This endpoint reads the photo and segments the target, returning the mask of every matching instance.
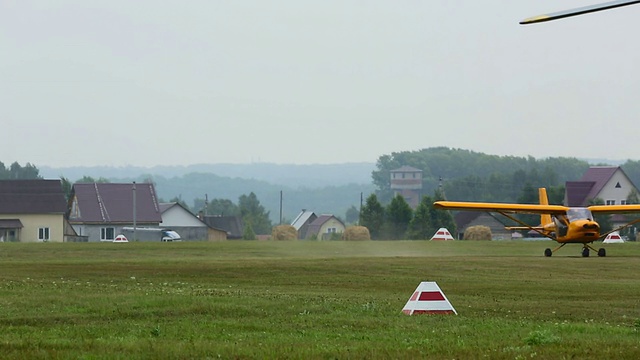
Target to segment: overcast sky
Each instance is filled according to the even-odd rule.
[[[88,0],[0,0],[0,162],[56,166],[101,165],[170,165],[267,162],[289,164],[375,162],[381,155],[438,146],[468,149],[489,154],[543,157],[569,156],[583,158],[640,159],[638,135],[640,80],[640,5],[633,6],[541,24],[522,26],[517,23],[528,16],[601,2],[597,0],[403,0],[316,0],[228,0],[224,1]]]

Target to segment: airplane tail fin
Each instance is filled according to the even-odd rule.
[[[549,205],[548,197],[547,195],[546,188],[539,188],[539,200],[541,205]],[[548,224],[552,223],[551,215],[547,214],[541,214],[541,226],[543,227]]]

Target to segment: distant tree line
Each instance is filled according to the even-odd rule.
[[[442,192],[435,191],[433,197],[424,196],[414,212],[402,195],[396,195],[386,207],[382,205],[375,194],[370,195],[363,206],[360,216],[360,225],[368,228],[372,239],[397,240],[403,239],[420,240],[430,239],[440,227],[445,227],[453,234],[457,232],[454,220],[450,212],[434,210],[433,205],[434,201],[443,200]]]
[[[514,202],[521,200],[529,202],[537,202],[537,187],[547,187],[551,203],[562,203],[564,196],[564,185],[566,181],[579,179],[590,166],[588,162],[574,158],[556,158],[536,159],[532,157],[521,157],[488,155],[467,150],[435,147],[414,151],[399,152],[381,156],[376,163],[377,170],[372,173],[373,181],[377,188],[376,192],[382,203],[388,203],[393,195],[390,185],[390,171],[403,166],[410,166],[423,171],[423,193],[431,193],[442,185],[445,199],[457,201],[481,201]],[[633,174],[640,180],[640,163],[636,163],[632,171],[627,171],[627,165],[622,166],[633,181]],[[532,188],[535,193],[535,199],[529,193]]]
[[[0,180],[25,179],[39,179],[43,178],[39,174],[39,169],[34,165],[28,163],[24,166],[22,166],[17,162],[12,163],[9,167],[6,167],[4,163],[0,161]]]

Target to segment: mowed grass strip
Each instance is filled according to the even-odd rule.
[[[285,241],[281,242],[228,242],[217,243],[41,244],[0,244],[0,348],[2,358],[124,358],[427,358],[640,358],[640,279],[640,243],[607,245],[607,258],[580,258],[580,246],[567,246],[550,258],[542,257],[543,248],[554,245],[550,242],[436,242],[412,241],[330,242]],[[454,316],[406,316],[400,311],[420,281],[437,281],[460,315]]]

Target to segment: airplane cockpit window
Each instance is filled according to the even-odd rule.
[[[586,208],[570,208],[567,212],[567,218],[571,221],[579,220],[584,219],[593,219],[593,217],[590,211]]]
[[[568,230],[568,226],[566,220],[567,219],[561,218],[558,216],[553,216],[553,220],[554,220],[556,226],[557,234],[560,236],[566,236]]]

